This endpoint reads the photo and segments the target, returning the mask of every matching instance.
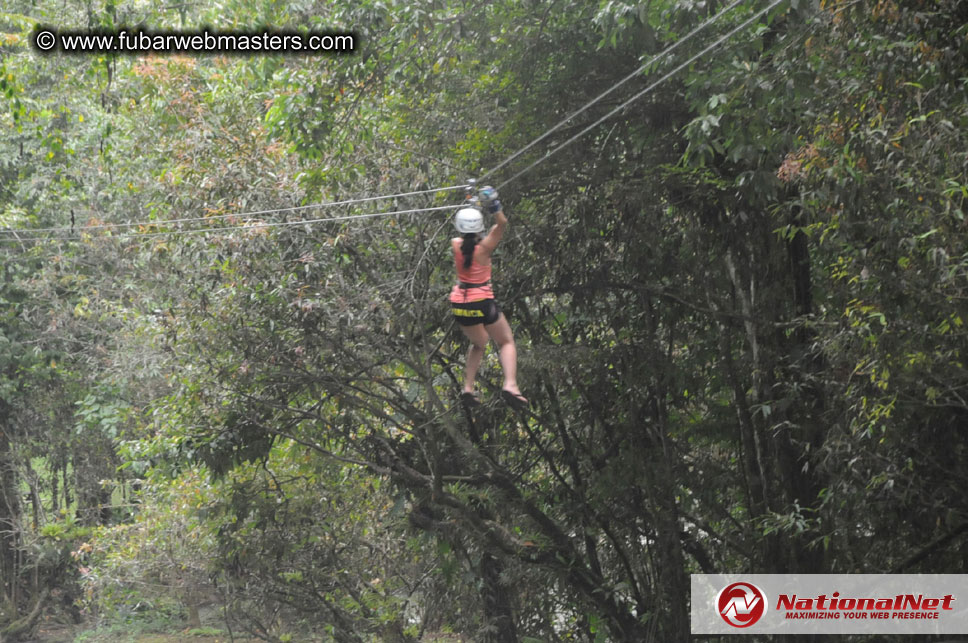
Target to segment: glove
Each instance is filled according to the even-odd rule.
[[[490,186],[484,186],[479,192],[480,197],[484,205],[486,206],[489,213],[493,214],[501,210],[502,206],[498,198],[498,193],[496,189]]]
[[[479,194],[482,200],[489,201],[497,199],[498,193],[496,189],[491,186],[485,186],[479,190]]]

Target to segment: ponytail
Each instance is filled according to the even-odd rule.
[[[474,249],[477,243],[477,233],[468,233],[463,235],[463,242],[461,246],[461,251],[464,257],[464,261],[463,266],[465,269],[470,267],[472,262]]]

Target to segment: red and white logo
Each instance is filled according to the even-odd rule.
[[[733,627],[742,628],[751,626],[761,618],[766,608],[766,600],[764,592],[754,585],[744,582],[738,582],[729,585],[722,590],[717,597],[717,608],[722,618]]]

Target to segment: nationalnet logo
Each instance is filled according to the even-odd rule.
[[[942,610],[953,611],[954,596],[948,593],[942,597],[926,597],[922,594],[907,594],[890,597],[841,597],[840,593],[835,591],[831,595],[821,594],[815,597],[804,597],[796,595],[780,594],[775,609],[783,611],[785,619],[807,619],[811,618],[826,619],[922,619],[939,620]]]
[[[692,577],[692,624],[694,634],[748,633],[753,634],[778,633],[865,633],[968,634],[968,575],[768,575],[764,574],[736,575],[697,575]]]
[[[752,584],[744,582],[737,582],[723,588],[716,600],[717,609],[724,620],[730,625],[737,628],[746,628],[756,623],[761,617],[765,611],[766,601],[764,593],[759,588]]]

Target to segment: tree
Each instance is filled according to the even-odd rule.
[[[98,531],[95,552],[120,543],[132,559],[96,555],[89,579],[109,607],[103,579],[163,581],[161,596],[219,593],[229,621],[271,641],[299,635],[344,641],[409,640],[448,629],[482,640],[687,640],[688,572],[953,571],[964,565],[962,484],[964,210],[964,8],[946,0],[925,8],[917,2],[840,3],[732,6],[610,3],[332,3],[310,7],[240,3],[150,10],[151,25],[266,24],[355,29],[364,45],[352,57],[175,57],[63,60],[4,57],[4,160],[3,223],[81,240],[4,243],[3,391],[8,491],[6,509],[8,562],[37,537],[23,518],[67,507],[88,524],[128,519],[122,510],[107,515],[101,479],[118,478],[116,489],[141,488],[134,521]],[[468,415],[455,403],[464,348],[442,304],[452,281],[443,211],[373,218],[392,210],[457,205],[460,191],[320,207],[310,204],[459,184],[472,174],[499,186],[513,225],[496,264],[496,286],[519,342],[523,385],[534,408],[518,415],[492,402]],[[112,4],[77,11],[77,26],[117,26],[138,16]],[[675,42],[676,52],[620,84],[632,71]],[[494,398],[496,369],[490,361],[482,372],[485,399]],[[198,546],[166,551],[163,535],[174,533]],[[185,559],[185,576],[165,577],[167,561]],[[676,69],[667,80],[610,115],[653,81]],[[716,11],[722,18],[687,40],[686,35]],[[288,225],[329,215],[370,218]],[[32,15],[57,16],[62,9],[41,3]],[[132,535],[149,523],[157,531],[145,542]],[[738,28],[710,54],[702,49]],[[18,616],[40,603],[19,600]]]

